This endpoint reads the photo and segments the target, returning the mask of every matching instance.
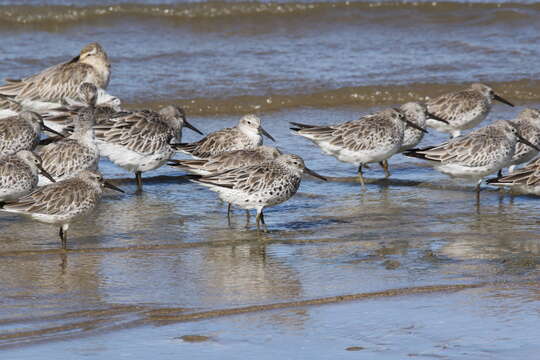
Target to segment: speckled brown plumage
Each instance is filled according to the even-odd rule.
[[[110,65],[107,55],[101,46],[97,43],[92,43],[87,45],[83,48],[78,56],[67,62],[48,68],[37,74],[18,80],[10,82],[4,85],[0,86],[0,94],[11,96],[18,100],[34,100],[60,103],[64,98],[68,97],[74,99],[78,97],[79,86],[85,82],[90,82],[101,88],[106,88],[109,82],[110,76]]]

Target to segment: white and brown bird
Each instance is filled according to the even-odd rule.
[[[284,154],[272,160],[268,160],[255,165],[241,167],[227,171],[206,176],[194,175],[189,176],[190,180],[205,186],[218,193],[220,198],[224,201],[247,210],[255,209],[257,213],[256,220],[257,229],[260,230],[261,223],[266,228],[263,211],[267,207],[274,206],[288,200],[297,192],[304,172],[326,181],[324,177],[307,168],[302,158],[296,155]]]
[[[95,126],[95,132],[100,154],[109,158],[112,162],[128,171],[135,173],[138,193],[142,192],[142,173],[158,168],[167,162],[175,152],[171,145],[174,142],[180,142],[182,134],[182,128],[185,126],[202,135],[199,130],[187,122],[184,109],[170,105],[157,112],[149,110],[144,110],[121,113]]]
[[[404,155],[427,160],[439,171],[452,177],[469,179],[477,181],[476,191],[480,192],[480,185],[484,177],[497,171],[509,165],[515,152],[516,144],[521,142],[538,150],[539,149],[521,136],[515,124],[508,121],[500,120],[466,135],[455,138],[442,144],[421,149],[413,149],[406,151]]]
[[[335,125],[321,126],[310,125],[291,122],[295,127],[291,128],[295,133],[310,140],[320,147],[323,152],[336,158],[340,161],[357,165],[359,178],[363,189],[365,185],[363,175],[363,167],[370,163],[378,162],[384,170],[386,178],[390,176],[387,159],[398,152],[402,145],[405,127],[410,126],[422,132],[426,132],[424,129],[407,119],[405,115],[398,109],[387,109],[359,119]]]
[[[431,99],[426,102],[428,112],[434,115],[439,119],[447,120],[447,124],[432,118],[427,118],[427,126],[435,129],[440,132],[449,133],[452,137],[456,137],[460,135],[462,131],[475,127],[483,121],[491,110],[493,99],[510,106],[514,106],[513,104],[496,94],[492,88],[486,85],[478,83],[474,83],[468,89],[447,93]]]
[[[178,151],[192,156],[199,159],[203,159],[217,156],[225,152],[240,150],[246,150],[253,149],[263,144],[262,134],[275,142],[274,138],[262,128],[260,118],[251,114],[241,118],[237,126],[230,128],[226,128],[212,133],[197,142],[189,143],[182,143],[174,144],[173,147]]]
[[[100,173],[96,171],[85,170],[81,172],[75,177],[37,188],[35,191],[14,201],[0,202],[0,209],[4,211],[28,216],[40,222],[56,225],[60,227],[59,234],[62,244],[63,249],[67,249],[67,233],[71,223],[80,219],[84,219],[87,215],[91,213],[99,202],[101,198],[104,187],[110,188],[120,192],[124,192],[115,186],[105,181]]]
[[[67,62],[50,67],[37,74],[15,80],[8,80],[8,84],[0,85],[0,95],[8,96],[19,102],[25,109],[37,111],[49,109],[62,103],[66,98],[78,100],[79,90],[80,85],[85,82],[91,83],[102,89],[106,89],[109,83],[111,66],[106,53],[98,43],[94,42],[87,45],[81,50],[79,55]]]
[[[45,126],[42,117],[37,113],[29,111],[23,111],[17,115],[1,119],[0,120],[0,156],[3,156],[13,154],[21,150],[34,150],[40,141],[40,136],[43,130],[50,132],[61,137],[63,135]]]
[[[52,183],[56,181],[42,168],[42,161],[39,156],[27,150],[21,150],[15,154],[2,157],[0,157],[0,202],[5,201],[13,201],[31,192],[38,185],[38,173],[48,177]]]

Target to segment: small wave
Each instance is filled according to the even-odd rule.
[[[398,10],[414,8],[431,12],[443,12],[462,9],[467,11],[503,8],[513,8],[535,10],[540,10],[540,3],[498,2],[458,2],[416,1],[392,2],[394,1],[364,2],[337,1],[339,2],[213,2],[199,2],[168,5],[164,4],[156,5],[133,3],[127,3],[111,5],[76,6],[54,5],[39,6],[25,5],[8,5],[0,6],[0,24],[6,25],[13,24],[67,24],[82,21],[89,21],[105,17],[113,17],[130,16],[154,18],[158,17],[181,20],[230,17],[234,19],[240,16],[301,15],[319,12],[324,16],[327,12],[333,9],[356,9],[361,10],[393,8]],[[501,12],[500,16],[507,16],[513,20],[517,17],[529,16],[526,11]]]
[[[185,108],[189,115],[218,115],[241,114],[253,112],[260,112],[277,111],[289,108],[308,107],[324,108],[355,105],[368,106],[388,106],[413,101],[423,101],[447,92],[458,90],[469,86],[471,84],[431,84],[415,83],[406,85],[386,86],[370,86],[348,87],[311,93],[282,95],[260,96],[238,96],[217,99],[201,98],[186,99],[170,98],[150,102],[140,101],[129,106],[135,108],[159,108],[173,103]],[[517,103],[528,103],[540,101],[540,80],[528,80],[524,79],[507,82],[493,82],[489,83],[501,96]]]

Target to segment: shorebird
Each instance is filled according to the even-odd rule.
[[[116,97],[109,102],[98,102],[100,95],[100,89],[93,84],[89,83],[84,83],[80,85],[79,94],[80,102],[73,102],[68,105],[63,105],[42,113],[45,124],[50,128],[68,135],[73,131],[73,127],[74,119],[82,112],[86,112],[90,107],[94,113],[95,123],[99,124],[106,121],[122,112],[120,105],[120,101]]]
[[[487,181],[488,184],[496,186],[507,186],[522,192],[531,194],[540,195],[540,158],[538,158],[526,165],[524,168],[518,169],[506,176],[501,176]]]
[[[434,115],[429,113],[425,104],[414,102],[409,102],[402,105],[399,109],[404,115],[406,119],[415,124],[419,127],[424,129],[426,125],[426,119],[430,116],[433,120],[448,124],[447,120],[441,119]],[[407,126],[404,131],[402,144],[398,152],[400,153],[412,148],[420,143],[424,136],[425,132],[417,129],[413,127]]]
[[[100,156],[94,133],[94,115],[93,108],[89,107],[85,111],[81,111],[75,119],[75,131],[68,137],[44,146],[38,152],[43,161],[43,168],[53,176],[56,180],[63,180],[74,176],[84,170],[97,170]],[[39,185],[48,184],[49,180],[40,175]]]
[[[217,156],[225,152],[247,149],[253,149],[263,144],[262,135],[266,136],[273,141],[275,141],[273,137],[261,127],[261,119],[254,115],[250,114],[241,118],[238,125],[232,128],[226,128],[212,133],[197,142],[189,143],[182,143],[174,144],[173,147],[178,151],[192,156],[201,159]]]
[[[515,151],[516,143],[521,142],[538,150],[539,149],[521,136],[514,124],[508,121],[500,120],[490,125],[474,131],[466,135],[454,138],[447,142],[437,146],[433,146],[421,149],[413,149],[406,151],[405,155],[430,161],[437,170],[452,177],[473,179],[477,181],[476,190],[479,194],[481,181],[486,176],[496,172],[510,164]]]
[[[158,112],[147,110],[120,113],[116,116],[95,126],[97,142],[101,155],[106,156],[117,165],[131,172],[135,172],[138,193],[142,192],[142,172],[151,171],[165,164],[175,152],[171,145],[172,141],[180,141],[182,134],[182,128],[185,126],[202,135],[200,131],[187,122],[184,110],[178,107],[170,105],[162,109]]]
[[[268,160],[252,166],[246,166],[207,176],[195,175],[189,175],[190,180],[205,186],[218,193],[220,198],[227,203],[236,205],[247,210],[253,209],[257,211],[256,221],[257,229],[260,230],[261,222],[267,232],[263,211],[267,207],[273,206],[286,201],[297,192],[304,172],[326,181],[324,177],[307,168],[302,158],[296,155],[284,154],[273,160]]]
[[[273,160],[282,154],[277,148],[263,145],[250,150],[237,150],[223,153],[214,157],[205,159],[187,160],[180,160],[172,159],[168,162],[170,166],[177,167],[195,174],[205,176],[234,169],[239,167],[246,166],[255,165],[267,160]]]
[[[207,176],[245,166],[257,165],[265,161],[275,159],[282,154],[277,148],[263,145],[251,150],[237,150],[223,153],[220,155],[206,159],[186,160],[179,160],[171,159],[169,163],[170,166],[178,167],[182,169],[198,175]],[[229,202],[227,214],[230,224],[231,206]],[[246,210],[247,218],[249,222],[249,211]]]
[[[491,109],[492,101],[496,100],[505,104],[513,107],[513,104],[496,94],[493,89],[486,85],[478,83],[474,83],[468,89],[445,94],[429,100],[426,104],[429,113],[447,121],[449,124],[442,123],[433,119],[427,119],[427,126],[435,129],[440,132],[449,133],[452,137],[456,137],[460,135],[462,130],[473,128],[482,122],[486,117]]]
[[[536,109],[528,108],[522,111],[515,120],[512,121],[516,126],[520,134],[535,146],[540,147],[540,110]],[[516,146],[515,152],[509,167],[509,172],[512,173],[517,165],[531,161],[539,153],[535,149],[519,142]]]
[[[67,62],[50,67],[37,74],[16,80],[8,80],[8,83],[0,86],[0,94],[12,97],[23,105],[25,109],[37,111],[48,109],[57,106],[66,98],[77,100],[80,85],[85,82],[91,83],[102,89],[107,89],[110,77],[110,64],[107,55],[101,46],[95,42],[87,45],[81,50],[79,55]]]
[[[13,154],[21,150],[28,150],[32,151],[38,145],[41,132],[44,130],[60,136],[63,135],[44,125],[42,117],[37,113],[28,111],[24,111],[19,114],[11,117],[0,119],[0,156],[3,156]]]
[[[31,193],[17,200],[0,203],[0,209],[7,212],[16,213],[29,216],[33,219],[45,223],[54,224],[60,226],[59,234],[62,244],[63,249],[67,249],[67,232],[71,223],[86,216],[93,211],[101,198],[104,187],[123,192],[122,190],[104,180],[101,174],[96,171],[86,170],[81,172],[75,177],[40,187]]]
[[[362,168],[370,163],[378,162],[382,167],[385,173],[385,179],[390,176],[387,159],[399,151],[401,147],[406,125],[410,126],[422,132],[427,132],[423,128],[408,120],[402,112],[397,109],[386,109],[372,115],[368,115],[356,120],[336,125],[322,126],[309,125],[291,122],[295,127],[291,128],[295,133],[310,140],[320,147],[324,153],[331,155],[344,162],[358,165],[358,174],[363,189],[365,186]]]
[[[37,155],[27,150],[21,150],[15,154],[6,156],[0,158],[0,202],[15,200],[31,192],[38,185],[38,175],[40,172],[54,183],[55,181],[43,168],[41,158]]]

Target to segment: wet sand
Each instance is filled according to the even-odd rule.
[[[93,219],[74,225],[67,253],[60,250],[55,228],[9,215],[2,215],[4,235],[0,244],[2,297],[0,308],[0,348],[10,359],[30,358],[44,352],[57,356],[106,358],[120,352],[141,360],[155,353],[166,359],[186,354],[194,358],[222,357],[236,358],[239,352],[265,358],[279,354],[289,357],[361,356],[380,359],[410,356],[474,359],[483,356],[503,359],[512,354],[534,354],[538,349],[535,339],[538,297],[539,231],[536,226],[539,203],[535,197],[504,195],[490,187],[482,192],[480,206],[476,202],[472,185],[452,180],[400,155],[390,159],[392,178],[382,182],[382,171],[374,166],[365,174],[373,180],[364,194],[353,177],[355,168],[325,156],[309,143],[288,133],[287,122],[309,118],[314,124],[352,118],[373,108],[352,107],[329,109],[307,108],[262,114],[263,122],[283,150],[300,154],[315,171],[334,176],[329,184],[306,176],[298,194],[287,203],[268,209],[266,219],[271,232],[258,235],[253,222],[246,228],[244,211],[235,210],[231,228],[227,225],[226,208],[214,194],[185,180],[177,170],[165,167],[146,176],[145,193],[141,196],[134,195],[135,185],[129,175],[103,160],[101,169],[127,191],[127,195],[107,194]],[[206,131],[233,124],[238,119],[234,117],[193,117],[192,122]],[[207,341],[194,342],[177,339],[185,335],[207,336]],[[425,144],[444,140],[444,136],[431,133]],[[509,116],[513,110],[499,107],[496,116]],[[364,348],[355,352],[344,349],[356,346]]]

